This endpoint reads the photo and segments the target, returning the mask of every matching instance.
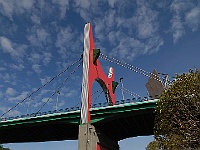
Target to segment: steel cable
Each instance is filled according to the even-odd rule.
[[[127,63],[121,61],[114,58],[110,58],[107,56],[101,53],[100,56],[100,58],[102,58],[112,63],[114,63],[120,66],[133,71],[137,73],[141,74],[145,76],[156,80],[162,83],[163,83],[159,78],[159,76],[152,73],[139,68],[131,65]],[[151,76],[147,74],[151,74],[153,76]]]
[[[43,108],[50,100],[57,92],[58,90],[59,92],[59,90],[64,84],[65,82],[66,84],[66,82],[71,76],[71,75],[75,73],[79,67],[80,67],[81,63],[79,63],[70,74],[64,81],[64,82],[63,81],[60,85],[52,94],[42,106],[37,112],[38,114]]]
[[[65,72],[70,68],[76,64],[77,63],[81,61],[82,60],[82,56],[81,58],[73,63],[65,69],[59,73],[50,80],[48,81],[43,85],[36,90],[32,92],[29,96],[25,98],[21,101],[16,104],[16,105],[12,107],[2,114],[0,118],[4,116],[4,115],[8,113],[15,108],[20,104],[22,103],[27,99],[31,97],[32,97],[32,95],[36,93],[43,88],[49,83],[51,83],[54,79],[58,77]]]

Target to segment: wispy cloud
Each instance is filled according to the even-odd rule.
[[[18,95],[19,96],[10,97],[7,99],[11,102],[14,102],[15,104],[20,101],[21,101],[27,97],[29,93],[30,92],[24,91],[23,92]]]
[[[47,45],[50,41],[51,40],[50,36],[46,30],[47,29],[41,28],[43,27],[33,26],[32,28],[28,29],[28,33],[27,38],[32,46],[37,46],[42,47]]]
[[[4,83],[12,85],[16,85],[17,83],[16,79],[17,77],[15,73],[2,72],[1,74],[0,72],[0,80]],[[6,87],[4,84],[3,85]]]
[[[183,26],[183,24],[180,17],[177,15],[175,15],[171,21],[172,25],[171,29],[173,33],[173,40],[175,44],[185,33],[185,30]]]
[[[52,58],[52,54],[49,52],[44,52],[43,55],[44,59],[43,57],[43,64],[46,66],[49,64]]]
[[[122,59],[126,58],[131,62],[136,56],[149,53],[157,52],[164,43],[163,39],[159,34],[159,27],[158,12],[153,9],[151,4],[145,1],[136,1],[135,4],[123,2],[119,3],[115,3],[116,9],[110,9],[102,14],[101,18],[94,19],[95,26],[94,30],[95,36],[100,42],[96,42],[96,45],[105,49],[107,48],[103,44],[105,42],[108,48],[108,44],[115,48],[113,48],[110,54],[111,56],[118,57]],[[124,17],[125,12],[126,14],[127,9],[131,11],[128,16]]]
[[[33,64],[32,67],[33,71],[37,73],[38,74],[40,74],[42,72],[41,67],[41,65],[37,64]]]
[[[32,8],[35,2],[34,0],[27,0],[29,1],[25,0],[14,1],[12,0],[1,0],[0,2],[0,6],[1,10],[0,8],[1,11],[0,12],[11,19],[12,19],[12,15],[15,14],[20,14],[24,13]]]
[[[135,27],[136,26],[138,34],[138,37],[144,39],[152,37],[150,36],[155,36],[156,32],[158,31],[159,23],[157,19],[158,19],[158,12],[152,10],[151,6],[147,2],[141,1],[137,1],[137,8],[135,16],[133,17],[134,23]]]
[[[21,71],[26,67],[24,65],[20,63],[21,64],[15,65],[17,64],[11,64],[10,67],[11,69],[19,71]]]
[[[52,77],[48,76],[44,77],[46,78],[41,78],[40,80],[42,85],[43,85],[49,81],[50,81]]]
[[[60,14],[60,18],[63,19],[65,18],[66,12],[69,6],[69,0],[52,0],[53,3],[58,5],[59,6]]]
[[[40,17],[39,18],[36,14],[32,14],[31,18],[30,16],[32,22],[35,24],[41,24]]]
[[[23,44],[20,44],[22,45],[13,42],[9,39],[7,37],[1,36],[0,39],[0,46],[2,47],[3,51],[3,52],[8,53],[10,54],[12,58],[18,61],[22,61],[23,58],[25,54],[25,50],[27,49],[27,45]]]
[[[16,55],[20,55],[18,54],[14,51],[11,41],[7,38],[5,37],[0,37],[1,46],[3,47],[4,52],[7,52],[15,56]],[[12,54],[13,53],[15,54]]]
[[[41,61],[42,57],[41,55],[35,52],[34,51],[31,55],[30,53],[30,57],[27,59],[33,63],[39,63]]]
[[[173,36],[173,40],[175,44],[181,37],[185,35],[186,31],[186,28],[189,27],[193,30],[191,31],[196,31],[200,23],[200,6],[199,1],[196,5],[195,2],[190,1],[186,0],[187,1],[182,1],[174,0],[171,5],[170,7],[173,17],[171,20],[171,29]]]
[[[15,94],[17,94],[16,90],[10,87],[9,86],[6,90],[5,94],[6,94],[10,96],[15,96]]]
[[[183,10],[185,10],[187,6],[186,6],[184,1],[178,1],[174,0],[171,5],[171,10],[173,14],[173,18],[171,20],[171,29],[173,36],[173,40],[175,44],[185,33],[185,32],[182,15]]]
[[[69,26],[65,28],[60,28],[59,32],[58,32],[55,46],[58,48],[58,52],[63,59],[69,58],[76,57],[77,52],[80,51],[81,53],[81,42],[79,36],[80,36],[75,29],[70,26]]]
[[[22,114],[21,113],[19,110],[13,110],[11,111],[4,116],[5,117],[14,117]],[[1,105],[0,110],[1,114],[4,113],[10,109],[11,108]]]
[[[188,12],[186,14],[185,18],[186,22],[188,25],[192,30],[192,31],[196,31],[198,28],[200,24],[200,3],[199,5],[193,8]]]

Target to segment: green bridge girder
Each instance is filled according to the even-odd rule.
[[[80,122],[80,110],[75,111],[50,114],[34,117],[28,117],[10,120],[0,122],[0,143],[7,143],[30,142],[56,141],[63,140],[74,140],[78,139],[78,129]],[[113,140],[118,141],[130,137],[146,135],[150,135],[153,134],[154,112],[158,99],[146,101],[141,102],[129,103],[111,106],[95,108],[91,108],[91,123],[95,126],[100,130],[108,134]]]

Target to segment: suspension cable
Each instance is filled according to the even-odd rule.
[[[103,89],[96,97],[92,103],[96,103],[95,102],[100,96],[103,92]]]
[[[129,90],[125,88],[120,86],[119,84],[117,87],[118,88],[126,93],[132,95],[130,96],[138,97],[142,97],[140,95]]]
[[[99,92],[100,91],[101,91],[99,95],[98,93],[98,95],[95,99],[93,103],[94,103],[99,96],[100,96],[103,91],[99,90],[95,91],[93,94],[92,92],[92,96]],[[82,102],[78,102],[75,106],[76,107]]]
[[[32,95],[36,93],[43,88],[49,83],[51,83],[54,79],[58,77],[62,74],[66,72],[66,71],[77,63],[81,61],[82,60],[82,56],[80,59],[74,62],[65,69],[59,73],[50,80],[48,81],[43,85],[34,91],[28,96],[21,101],[19,102],[8,110],[2,114],[0,118],[4,116],[4,115],[8,113],[15,108],[20,104],[22,103],[27,99],[31,97],[32,97]]]
[[[60,89],[66,82],[71,76],[71,75],[75,73],[79,67],[80,67],[81,63],[79,63],[70,74],[64,81],[64,83],[63,81],[60,85],[52,94],[42,106],[37,112],[38,114],[43,108],[50,100],[57,92],[57,91],[61,90]]]
[[[100,91],[102,91],[100,89],[98,90],[93,93],[92,92],[92,96],[99,92]]]
[[[141,74],[145,76],[156,80],[162,83],[162,81],[160,80],[158,75],[152,73],[139,68],[129,64],[121,61],[114,58],[110,58],[107,56],[101,53],[100,54],[100,58],[102,58],[112,63],[114,63],[120,66],[133,71],[137,73]],[[151,74],[153,76],[151,76],[147,74]]]

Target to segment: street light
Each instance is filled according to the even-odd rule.
[[[163,83],[164,81],[164,87],[166,90],[169,86],[170,80],[169,79],[169,75],[165,73],[157,73],[162,75],[165,76],[164,79]]]
[[[123,90],[124,86],[123,88],[123,78],[120,78],[120,82],[122,87],[122,100],[125,100]]]
[[[60,93],[61,92],[57,91],[57,95],[56,106],[56,113],[58,109],[58,97]]]
[[[27,116],[29,112],[30,101],[33,100],[34,100],[34,99],[30,97],[28,101],[27,108]]]

